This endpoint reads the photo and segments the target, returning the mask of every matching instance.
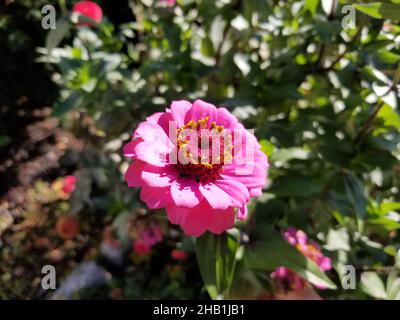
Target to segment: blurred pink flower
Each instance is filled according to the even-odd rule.
[[[63,177],[63,183],[62,190],[64,193],[69,195],[71,193],[75,190],[76,186],[76,180],[77,180],[75,176],[70,175]]]
[[[308,258],[314,262],[320,267],[321,271],[326,271],[331,270],[332,266],[330,257],[324,256],[319,245],[313,241],[308,239],[307,235],[302,231],[291,227],[282,233],[287,242],[294,246]],[[302,291],[306,285],[306,281],[293,271],[285,267],[278,267],[271,275],[276,281],[277,287],[282,291]],[[322,286],[315,286],[320,289],[326,289]]]
[[[165,4],[168,6],[174,6],[176,4],[176,0],[159,0],[160,3]]]
[[[161,227],[158,225],[154,225],[156,226],[151,226],[143,230],[140,234],[140,238],[143,243],[148,246],[151,247],[160,242],[161,242],[163,237]]]
[[[140,255],[145,255],[149,253],[154,245],[162,241],[163,237],[161,227],[158,225],[152,225],[154,226],[147,227],[139,232],[137,239],[134,241],[133,248],[136,253]]]
[[[76,3],[73,7],[72,12],[76,12],[93,20],[98,23],[100,23],[102,19],[103,15],[102,9],[101,8],[97,3],[90,1],[83,1]],[[81,22],[77,25],[84,26],[88,26],[91,24],[83,22]]]
[[[227,109],[218,107],[198,99],[193,104],[183,100],[173,102],[167,111],[154,114],[141,123],[136,130],[132,141],[124,146],[124,155],[134,160],[125,173],[125,177],[129,187],[141,187],[141,198],[150,209],[166,208],[167,214],[171,223],[180,225],[187,235],[199,236],[208,230],[217,235],[233,226],[235,217],[235,208],[239,219],[245,219],[247,215],[247,203],[251,197],[260,196],[266,181],[268,161],[254,135],[247,131]]]

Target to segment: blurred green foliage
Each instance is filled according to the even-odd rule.
[[[222,280],[211,270],[204,276],[204,269],[211,266],[207,262],[201,269],[210,293],[216,298],[217,287],[233,296],[255,297],[271,287],[269,274],[277,265],[287,265],[314,284],[332,282],[311,264],[294,258],[299,253],[283,243],[270,227],[280,230],[289,226],[301,229],[322,244],[326,254],[333,259],[334,269],[328,276],[336,285],[336,289],[320,291],[322,297],[335,299],[352,298],[399,299],[400,288],[396,282],[399,263],[400,195],[400,123],[399,104],[400,52],[399,1],[366,1],[304,0],[300,1],[246,0],[178,0],[176,6],[169,7],[152,0],[131,1],[124,8],[132,11],[135,21],[116,25],[105,18],[97,27],[76,27],[69,14],[59,17],[58,26],[66,30],[50,31],[49,37],[55,37],[53,32],[61,32],[63,37],[38,49],[38,61],[54,72],[53,78],[60,87],[61,96],[54,108],[54,115],[64,120],[64,126],[71,128],[71,118],[78,112],[94,119],[97,135],[102,138],[90,146],[97,152],[116,155],[106,150],[114,144],[118,146],[129,140],[132,129],[149,114],[165,109],[172,100],[201,98],[229,109],[249,128],[254,128],[264,151],[270,158],[269,182],[262,197],[248,205],[251,217],[247,223],[239,223],[242,243],[238,248],[226,242],[238,261],[233,270],[235,274],[223,273],[227,278]],[[104,186],[103,195],[94,202],[114,216],[139,204],[138,195],[124,197],[114,183]],[[357,289],[345,291],[341,285],[343,265],[352,264],[357,272]],[[217,250],[219,245],[210,236],[199,239],[200,254],[206,259],[218,259],[224,255],[215,251],[215,257],[207,256],[211,250]],[[356,21],[353,28],[342,28],[342,7],[354,3]],[[112,173],[121,184],[124,160],[117,156]],[[231,258],[221,258],[222,268],[232,268]],[[98,170],[110,170],[97,165]],[[247,254],[235,254],[245,249]]]

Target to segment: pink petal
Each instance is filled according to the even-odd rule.
[[[223,108],[218,108],[217,111],[217,117],[216,122],[218,125],[222,125],[225,129],[229,129],[232,131],[236,126],[238,122],[237,120],[227,109]],[[233,134],[233,132],[230,133]]]
[[[173,224],[175,224],[182,225],[186,220],[190,211],[190,209],[177,207],[174,203],[171,203],[170,205],[166,207],[166,210],[169,221]]]
[[[233,227],[235,219],[235,215],[234,210],[232,207],[225,210],[213,210],[211,219],[210,224],[208,228],[209,231],[216,234],[220,234],[226,230],[227,230]]]
[[[143,161],[155,166],[164,167],[167,163],[167,156],[169,152],[165,150],[165,145],[159,142],[141,142],[136,146],[135,150],[136,158]]]
[[[161,167],[165,166],[166,162],[167,155],[173,150],[174,146],[162,128],[158,124],[151,122],[147,121],[141,123],[138,127],[134,134],[135,139],[144,139],[134,146],[134,150],[130,153],[133,153],[137,159],[141,160],[150,164]]]
[[[214,183],[215,185],[227,193],[234,201],[234,206],[236,207],[240,207],[244,204],[248,202],[250,198],[250,195],[248,190],[246,186],[241,183],[237,181],[229,180],[224,180],[220,179],[222,180],[216,180]]]
[[[165,207],[171,203],[172,201],[169,188],[157,188],[144,186],[143,188],[142,186],[140,197],[142,201],[146,203],[147,206],[151,209],[157,209]]]
[[[308,236],[301,230],[298,230],[296,233],[297,242],[301,245],[306,245],[308,240]]]
[[[246,204],[243,205],[243,206],[239,208],[238,213],[238,219],[243,220],[245,220],[247,218],[248,210]]]
[[[266,170],[261,165],[257,163],[250,162],[245,164],[241,165],[230,164],[224,167],[224,170],[221,175],[222,178],[228,180],[234,180],[239,182],[243,184],[249,188],[255,188],[264,186],[266,182]],[[250,172],[247,174],[242,174],[245,172]]]
[[[193,208],[186,208],[178,207],[174,205],[171,205],[166,208],[168,218],[172,224],[179,224],[182,228],[185,234],[189,236],[193,236],[197,237],[206,232],[211,219],[209,210],[204,210],[202,206],[199,205]]]
[[[262,195],[262,188],[250,188],[249,193],[250,191],[250,197],[258,197]]]
[[[214,121],[216,121],[217,115],[217,108],[213,105],[198,99],[193,103],[192,107],[186,114],[185,119],[185,123],[190,122],[188,121],[193,120],[197,121],[206,118],[204,117],[209,117],[208,125],[209,125]]]
[[[208,183],[206,184],[201,184],[199,185],[199,189],[202,194],[213,209],[218,209],[223,210],[235,204],[235,201],[224,191],[223,190],[212,183]]]
[[[211,210],[203,210],[203,206],[199,206],[192,210],[187,214],[187,218],[181,226],[186,235],[198,237],[207,231],[207,229],[212,220]]]
[[[141,174],[143,169],[144,163],[140,161],[134,161],[128,168],[126,172],[125,173],[125,180],[127,181],[128,187],[139,187],[143,185],[143,181],[141,178]]]
[[[224,210],[214,210],[204,199],[199,205],[191,209],[187,208],[181,208],[174,205],[170,205],[166,208],[168,217],[171,223],[180,225],[187,236],[188,235],[197,237],[199,236],[208,230],[214,233],[219,234],[233,226],[234,222],[234,211],[232,207]]]
[[[171,111],[173,119],[176,121],[178,127],[182,127],[186,124],[185,119],[186,113],[192,108],[192,104],[189,102],[184,100],[180,100],[178,101],[173,101],[171,105]]]
[[[320,260],[319,264],[320,268],[324,271],[327,271],[332,269],[332,263],[330,258],[328,257],[324,257]]]
[[[159,125],[154,122],[145,121],[145,122],[140,123],[138,127],[135,131],[134,136],[135,138],[138,137],[142,138],[145,141],[158,141],[161,139],[165,140],[165,141],[169,140],[164,131]]]
[[[288,227],[284,233],[284,234],[289,236],[292,237],[296,237],[297,231],[297,229],[293,227]]]
[[[153,115],[146,118],[147,121],[153,123],[157,124],[162,128],[164,132],[168,135],[169,131],[169,123],[173,121],[173,118],[170,112],[160,112],[153,114]]]
[[[135,152],[135,148],[137,144],[141,142],[141,139],[138,139],[131,141],[124,145],[123,150],[124,156],[128,157],[129,158],[134,158],[136,157]]]
[[[268,168],[269,166],[268,159],[267,155],[263,152],[259,150],[257,150],[254,155],[255,155],[255,162],[260,164],[261,165],[265,168]]]
[[[177,179],[178,175],[173,166],[168,165],[164,167],[157,167],[150,165],[146,165],[143,169],[141,176],[142,179],[145,184],[150,187],[166,187],[171,185],[173,181]]]
[[[171,186],[171,192],[172,198],[175,204],[180,207],[192,208],[198,205],[202,199],[202,195],[199,190],[199,184],[194,181],[190,179],[180,179],[173,182]]]
[[[282,266],[277,268],[276,268],[274,272],[273,273],[273,277],[276,278],[280,279],[285,278],[286,278],[289,272],[290,271],[286,268]]]

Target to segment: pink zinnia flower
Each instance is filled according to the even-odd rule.
[[[180,225],[187,235],[199,236],[208,230],[213,233],[219,234],[233,226],[235,217],[235,208],[239,219],[245,219],[247,215],[246,205],[250,198],[261,195],[262,189],[266,182],[266,173],[268,166],[267,157],[261,150],[256,138],[244,128],[230,112],[224,108],[217,108],[213,105],[198,99],[192,104],[183,100],[172,102],[170,108],[149,117],[139,125],[134,134],[133,140],[124,146],[124,155],[134,160],[126,172],[125,177],[129,187],[141,187],[141,199],[152,209],[166,208],[167,214],[171,223]]]
[[[301,230],[297,230],[291,227],[282,233],[285,239],[285,240],[304,254],[308,258],[317,264],[322,271],[328,271],[332,269],[331,258],[324,256],[319,245],[313,241],[308,239],[307,235]],[[306,284],[305,280],[296,273],[285,267],[278,267],[272,274],[272,276],[276,281],[278,288],[284,291],[302,291]],[[326,289],[322,286],[315,286],[320,289]]]
[[[101,8],[97,3],[90,1],[83,1],[76,3],[73,7],[72,12],[76,12],[93,20],[98,23],[100,23],[102,19],[103,15],[102,9]],[[81,22],[77,24],[79,25],[86,26],[90,25],[87,23],[83,23]]]

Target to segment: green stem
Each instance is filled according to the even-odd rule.
[[[230,274],[227,285],[226,294],[227,298],[231,297],[230,296],[230,292],[233,282],[236,269],[237,261],[236,252],[235,255],[233,262],[232,267],[230,271]],[[240,249],[240,245],[238,245],[238,250]]]
[[[65,0],[58,0],[58,4],[63,14],[65,14],[67,11]]]
[[[223,235],[219,235],[221,236],[216,236],[217,240],[216,247],[216,256],[217,258],[215,262],[216,282],[218,294],[223,296],[223,289],[222,280],[220,277],[221,274],[220,269],[223,268],[224,262],[223,264],[221,252],[222,254],[222,247]]]

